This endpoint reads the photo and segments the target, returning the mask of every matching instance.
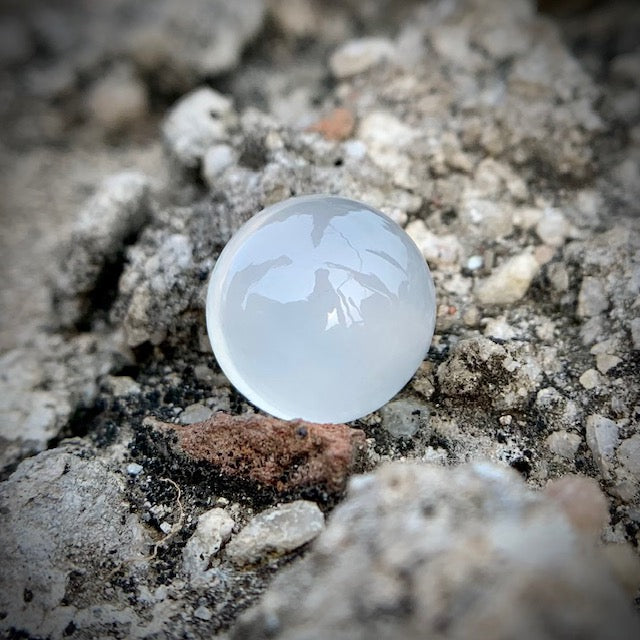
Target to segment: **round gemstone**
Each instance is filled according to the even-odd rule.
[[[427,264],[410,237],[386,215],[363,203],[341,197],[318,195],[292,198],[264,209],[240,228],[221,253],[209,282],[206,306],[208,334],[219,365],[235,387],[260,409],[277,417],[323,423],[342,422],[356,419],[382,406],[408,382],[427,353],[435,325],[435,290]]]

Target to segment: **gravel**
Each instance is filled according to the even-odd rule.
[[[266,558],[290,553],[314,539],[324,529],[324,516],[316,504],[309,501],[300,500],[268,509],[255,516],[231,541],[226,549],[227,556],[236,564],[250,564],[262,561]]]
[[[640,480],[638,466],[640,242],[640,76],[636,73],[640,16],[633,2],[575,3],[563,18],[538,13],[530,0],[443,3],[187,0],[120,0],[104,3],[34,1],[8,4],[1,27],[2,93],[0,287],[0,493],[3,511],[0,633],[13,637],[135,638],[288,637],[477,637],[488,623],[497,637],[637,637],[637,619],[628,611],[639,594]],[[257,210],[287,197],[312,193],[336,194],[368,202],[406,228],[429,263],[437,293],[437,325],[429,354],[405,388],[381,410],[333,431],[278,423],[261,414],[231,387],[212,355],[203,319],[206,281],[224,244]],[[303,514],[270,529],[264,514],[293,508]]]

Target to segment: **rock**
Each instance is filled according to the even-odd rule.
[[[475,271],[481,268],[484,264],[484,260],[482,256],[478,255],[472,255],[467,261],[464,267],[470,271]]]
[[[640,484],[640,434],[635,434],[621,442],[617,450],[617,458],[622,466],[623,471],[627,473],[633,478],[636,483]]]
[[[396,438],[401,437],[411,438],[428,421],[429,413],[428,409],[423,405],[410,400],[401,399],[389,402],[380,409],[383,425],[388,432]]]
[[[233,148],[228,145],[223,144],[219,144],[211,147],[206,151],[203,160],[202,174],[204,179],[211,188],[215,188],[218,182],[218,177],[225,169],[233,164],[236,160],[236,154]]]
[[[581,437],[577,434],[562,430],[550,434],[545,441],[548,448],[555,454],[569,460],[573,460],[577,450],[582,441]]]
[[[463,248],[457,238],[451,234],[443,236],[438,236],[430,232],[422,220],[416,220],[409,223],[405,230],[416,244],[429,264],[433,268],[457,265],[460,261],[463,252]]]
[[[431,362],[423,362],[418,369],[411,383],[413,389],[427,400],[431,398],[435,391],[434,383],[433,366]]]
[[[86,312],[89,304],[87,298],[93,291],[104,271],[110,268],[121,258],[126,244],[139,233],[149,217],[148,201],[150,182],[143,174],[136,172],[123,172],[112,176],[105,180],[93,197],[82,208],[72,228],[71,240],[65,247],[59,271],[55,280],[55,292],[58,315],[62,324],[66,326],[75,322]]]
[[[136,463],[130,463],[126,468],[127,474],[134,477],[138,475],[142,472],[144,468],[140,465]]]
[[[31,347],[17,348],[6,352],[0,356],[0,450],[0,468],[18,461],[24,457],[46,449],[68,423],[76,411],[92,406],[98,391],[97,380],[109,372],[117,362],[122,363],[118,338],[114,335],[80,335],[68,340],[62,340],[59,336],[40,334]]]
[[[184,426],[161,422],[151,418],[145,419],[145,424],[152,429],[153,438],[165,434],[177,438],[177,443],[171,446],[172,450],[196,461],[204,462],[211,466],[212,472],[273,488],[279,492],[292,492],[310,488],[332,494],[341,492],[349,474],[356,468],[364,448],[364,432],[341,425],[322,425],[297,421],[285,421],[258,415],[230,416],[219,412],[207,421]]]
[[[607,310],[609,304],[605,290],[602,282],[599,278],[588,276],[583,278],[578,297],[577,315],[582,318],[587,318],[595,316]]]
[[[630,329],[633,346],[634,350],[640,350],[640,316],[639,318],[635,318],[630,321]]]
[[[553,263],[547,266],[547,274],[552,287],[557,291],[562,293],[567,291],[569,287],[569,275],[565,265],[561,263]]]
[[[545,243],[554,247],[562,246],[570,232],[570,225],[560,210],[550,208],[545,210],[543,216],[536,226],[536,232],[539,238]]]
[[[394,60],[396,55],[395,47],[391,41],[385,38],[377,37],[367,37],[347,42],[336,50],[332,55],[329,61],[329,65],[333,74],[340,79],[355,75],[365,71],[385,60]]]
[[[475,290],[476,296],[480,303],[485,305],[496,304],[502,305],[517,302],[525,295],[532,281],[538,273],[540,266],[531,253],[522,253],[507,260],[494,270],[488,278],[480,282]]]
[[[146,87],[134,74],[132,69],[128,66],[116,68],[101,78],[91,87],[87,100],[87,105],[90,115],[106,134],[121,134],[141,123],[147,115],[149,107]]]
[[[505,320],[503,316],[499,318],[491,318],[486,321],[485,328],[483,333],[485,337],[492,338],[499,341],[507,341],[513,339],[516,335],[516,333],[511,325],[509,325]]]
[[[195,403],[185,408],[179,417],[181,424],[188,425],[204,421],[210,418],[213,414],[213,412],[210,408],[198,403]]]
[[[571,428],[580,420],[580,411],[575,401],[565,397],[553,387],[546,387],[537,392],[536,396],[535,407],[548,426],[553,429],[558,427]]]
[[[582,534],[565,515],[564,507],[544,495],[531,493],[509,469],[483,464],[447,469],[429,465],[395,463],[352,480],[347,500],[335,510],[326,530],[319,536],[309,554],[277,577],[257,606],[245,613],[230,634],[232,639],[251,640],[268,636],[278,640],[319,637],[405,639],[443,636],[442,625],[446,619],[446,637],[542,638],[582,636],[587,628],[590,639],[635,638],[640,628],[640,623],[626,595],[593,541],[590,519],[586,519],[588,533]]]
[[[597,368],[600,373],[605,374],[610,370],[614,368],[623,361],[622,359],[616,356],[609,354],[596,354],[596,364]]]
[[[198,518],[196,529],[183,549],[182,556],[182,568],[194,586],[205,585],[214,578],[216,571],[210,568],[211,558],[219,552],[223,544],[227,542],[230,538],[235,524],[233,518],[223,508],[215,508],[201,514]]]
[[[194,609],[194,616],[201,620],[208,621],[212,619],[213,615],[210,609],[202,605]]]
[[[593,414],[588,417],[586,423],[586,440],[595,461],[604,479],[609,481],[612,477],[612,471],[615,458],[615,452],[619,442],[619,430],[616,422],[598,414]]]
[[[201,162],[207,150],[216,143],[223,142],[228,138],[228,129],[235,119],[235,114],[231,100],[219,93],[207,87],[197,89],[183,97],[175,104],[163,124],[163,134],[168,148],[181,164],[189,168],[194,168]]]
[[[513,358],[506,348],[486,338],[471,338],[459,342],[453,349],[449,357],[438,367],[437,378],[443,395],[455,401],[468,402],[472,397],[475,401],[486,402],[500,410],[513,408],[527,402],[529,396],[535,389],[541,376],[540,366],[523,355],[521,362]]]
[[[227,547],[226,554],[235,564],[252,564],[272,556],[280,556],[295,550],[313,540],[324,528],[324,515],[313,501],[299,500],[265,510],[253,518],[232,540]]]
[[[12,627],[29,631],[29,635],[63,637],[63,632],[78,610],[84,608],[85,603],[107,598],[109,590],[108,573],[126,563],[140,560],[148,554],[149,536],[126,504],[122,487],[117,477],[100,462],[91,459],[92,453],[87,447],[76,443],[42,453],[23,462],[9,479],[0,486],[0,505],[3,515],[3,525],[0,529],[0,608],[5,614],[0,622],[0,630],[6,631]]]
[[[500,202],[486,198],[480,198],[474,193],[464,193],[460,205],[460,215],[466,229],[480,238],[485,239],[508,236],[513,231],[513,217],[511,208]]]
[[[580,376],[579,381],[583,388],[587,390],[591,390],[596,388],[602,384],[602,378],[598,372],[594,369],[588,369]]]
[[[193,262],[193,246],[191,240],[183,234],[174,233],[167,236],[150,255],[143,254],[134,256],[124,273],[120,283],[120,289],[124,294],[125,288],[131,287],[130,295],[122,321],[128,346],[135,347],[147,341],[159,345],[166,337],[167,330],[181,313],[187,308],[191,301],[188,291],[181,295],[182,290],[178,284],[187,280],[194,267]]]

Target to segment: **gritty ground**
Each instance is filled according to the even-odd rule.
[[[635,2],[556,3],[543,15],[527,2],[363,2],[190,0],[131,3],[44,2],[5,2],[0,30],[2,129],[0,152],[0,355],[1,571],[0,628],[7,637],[268,637],[417,637],[427,626],[439,637],[468,637],[468,630],[493,619],[495,637],[607,637],[614,610],[621,637],[635,637],[640,534],[640,74],[639,12]],[[376,205],[405,228],[430,263],[438,298],[436,333],[428,357],[406,388],[379,411],[349,425],[364,433],[363,452],[351,490],[306,491],[285,474],[273,486],[212,468],[195,450],[177,453],[150,426],[149,417],[185,432],[220,411],[260,424],[260,413],[231,387],[212,356],[204,323],[204,287],[216,257],[234,230],[261,208],[294,194],[335,192]],[[567,480],[571,499],[557,506],[555,482]],[[546,547],[565,554],[566,564],[554,577],[555,556]],[[548,602],[549,584],[561,584],[563,598]],[[567,503],[583,506],[589,523],[569,512]],[[477,580],[494,599],[463,587]],[[345,577],[341,567],[355,564],[362,569]],[[314,484],[329,463],[312,468]]]

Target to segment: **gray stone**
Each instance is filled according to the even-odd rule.
[[[582,440],[578,434],[562,430],[552,433],[547,437],[546,442],[549,449],[555,454],[569,460],[573,460],[576,452]]]
[[[347,42],[336,50],[332,55],[329,62],[333,74],[338,78],[344,78],[364,72],[384,60],[393,60],[396,56],[396,51],[392,42],[386,38],[376,37],[367,37]]]
[[[313,540],[324,528],[324,516],[315,503],[303,500],[298,500],[265,510],[253,518],[229,543],[226,550],[228,557],[236,564],[252,564],[273,556],[279,556],[295,550]]]
[[[116,475],[99,462],[87,458],[93,454],[86,446],[76,444],[44,452],[23,462],[9,479],[0,486],[0,505],[3,515],[3,525],[0,529],[0,609],[6,614],[0,622],[0,629],[6,631],[12,626],[28,630],[30,635],[62,637],[63,631],[73,618],[76,610],[83,608],[83,602],[101,600],[108,590],[108,573],[124,564],[141,559],[148,553],[149,537],[125,502],[123,489]]]
[[[383,425],[388,432],[395,437],[405,437],[409,438],[415,435],[417,431],[427,423],[429,415],[428,408],[419,403],[409,400],[402,399],[389,402],[380,409]]]
[[[183,410],[179,417],[181,424],[191,424],[204,421],[212,416],[213,412],[210,408],[198,403],[190,405]]]
[[[588,519],[588,531],[577,528],[584,525],[575,512],[564,511],[563,503],[529,491],[511,470],[484,464],[445,469],[429,465],[395,463],[352,480],[347,500],[335,510],[325,532],[317,539],[309,555],[276,578],[257,606],[243,615],[230,637],[245,640],[271,637],[280,640],[323,638],[361,639],[374,637],[383,640],[434,637],[463,638],[479,637],[539,639],[588,635],[591,639],[635,638],[640,630],[640,623],[621,584],[617,582],[598,549]],[[578,495],[579,499],[591,498],[591,490]]]
[[[583,318],[592,317],[598,315],[607,309],[609,305],[604,287],[602,282],[599,278],[588,276],[583,279],[578,298],[577,315]]]
[[[234,149],[228,145],[218,144],[209,148],[204,155],[202,171],[203,177],[207,183],[211,188],[215,188],[218,182],[217,178],[225,169],[233,164],[237,159]]]
[[[588,417],[586,423],[586,440],[594,459],[598,466],[604,478],[608,480],[612,478],[612,466],[615,459],[615,452],[619,442],[619,429],[617,424],[612,420],[598,414],[593,414]]]
[[[135,476],[139,475],[143,470],[144,469],[142,465],[135,463],[131,463],[127,465],[126,470],[128,475]]]
[[[145,252],[134,255],[121,280],[121,291],[128,294],[123,321],[124,328],[128,345],[135,347],[147,341],[158,345],[165,339],[168,327],[188,305],[190,301],[189,292],[183,296],[176,292],[177,286],[193,268],[193,245],[188,237],[179,233],[172,233],[165,236],[149,255]]]
[[[640,434],[635,434],[621,442],[617,450],[617,458],[622,466],[623,470],[629,474],[636,482],[640,484]]]
[[[116,396],[126,396],[140,394],[141,388],[139,384],[129,376],[107,376],[105,380],[105,384],[112,393]]]
[[[630,322],[631,340],[632,338],[633,348],[636,350],[640,350],[640,317],[636,318],[633,318]]]
[[[228,129],[235,119],[235,114],[231,100],[210,88],[202,87],[188,94],[179,100],[169,113],[163,125],[163,132],[167,145],[174,156],[183,164],[188,167],[196,167],[202,160],[208,149],[216,143],[226,140],[228,136]]]
[[[17,348],[6,352],[0,356],[0,452],[0,468],[18,461],[26,456],[46,449],[52,439],[57,436],[77,409],[91,406],[98,392],[97,380],[108,373],[121,356],[119,340],[115,334],[93,335],[80,335],[65,341],[60,336],[41,334],[34,341],[32,346]]]

